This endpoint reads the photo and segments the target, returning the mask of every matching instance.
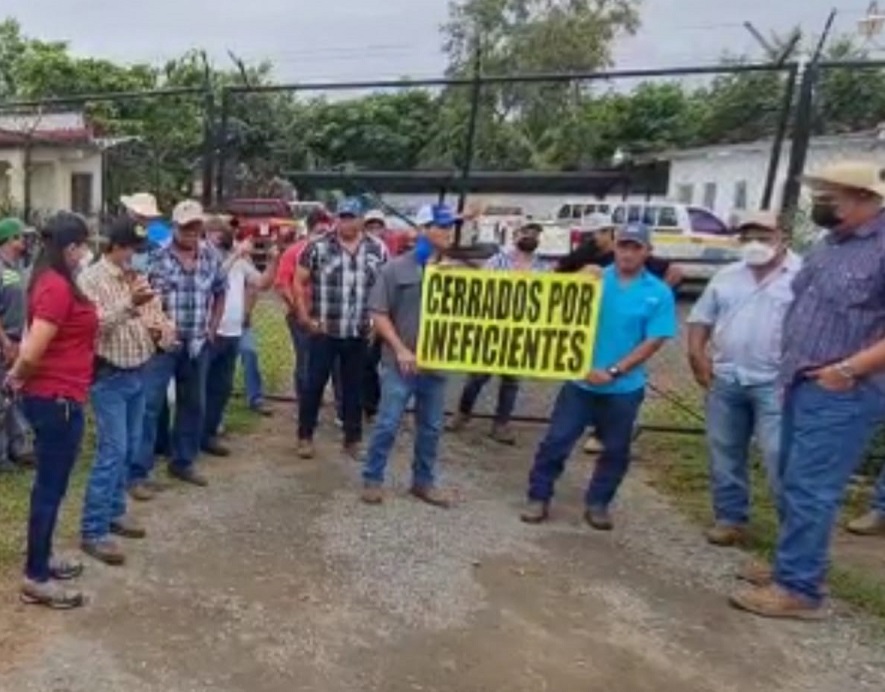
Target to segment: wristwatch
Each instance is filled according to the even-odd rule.
[[[853,381],[857,378],[857,374],[851,365],[847,360],[836,363],[833,367],[835,371],[847,380]]]
[[[623,371],[616,365],[608,367],[607,372],[612,378],[616,379],[622,375],[623,375]]]

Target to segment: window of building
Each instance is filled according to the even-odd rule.
[[[703,205],[707,208],[712,210],[715,208],[717,195],[717,184],[712,182],[704,184]]]
[[[684,205],[692,204],[694,200],[694,184],[680,184],[677,188],[677,201]]]
[[[742,180],[735,183],[734,208],[738,210],[743,210],[747,209],[748,198],[747,200],[748,193],[747,182],[748,181]]]
[[[93,211],[93,199],[92,195],[93,185],[93,173],[73,173],[71,176],[71,208],[74,212],[85,215],[90,215]]]

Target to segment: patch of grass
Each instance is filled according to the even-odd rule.
[[[699,436],[647,433],[638,440],[639,451],[646,458],[652,460],[646,467],[653,486],[676,499],[675,506],[693,520],[704,526],[710,525],[713,520],[706,446],[703,438]],[[836,563],[830,571],[829,584],[834,595],[872,615],[885,620],[885,575],[852,564]],[[755,462],[752,487],[752,516],[748,549],[763,558],[772,559],[777,539],[777,516],[768,492],[763,472]],[[848,515],[864,510],[868,499],[865,492],[851,492],[845,510]]]
[[[266,392],[279,395],[291,395],[294,360],[289,333],[281,306],[274,299],[266,299],[257,304],[254,316],[254,323],[259,346],[260,365]],[[0,477],[0,571],[19,568],[24,558],[27,520],[33,476],[33,472],[24,472]],[[72,474],[67,496],[62,506],[56,538],[59,544],[64,545],[77,540],[83,497],[94,453],[94,430],[91,420],[88,419],[82,453]],[[259,419],[249,412],[242,397],[234,396],[225,415],[225,424],[229,432],[236,434],[246,434],[256,427]],[[243,392],[242,375],[238,372],[236,390]]]

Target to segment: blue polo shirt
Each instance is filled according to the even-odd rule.
[[[619,281],[614,265],[603,270],[603,290],[592,369],[605,370],[615,365],[646,340],[657,338],[674,338],[677,333],[677,317],[673,292],[670,287],[647,271],[626,283]],[[609,385],[596,386],[583,382],[576,382],[578,386],[597,393],[614,394],[630,393],[644,388],[647,380],[646,366],[642,365],[621,376]]]

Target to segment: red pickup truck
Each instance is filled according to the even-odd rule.
[[[294,239],[298,229],[298,225],[287,202],[277,199],[235,199],[228,204],[227,211],[237,230],[238,240],[251,240],[253,247],[253,260],[257,266],[263,267],[269,247],[284,238]]]

